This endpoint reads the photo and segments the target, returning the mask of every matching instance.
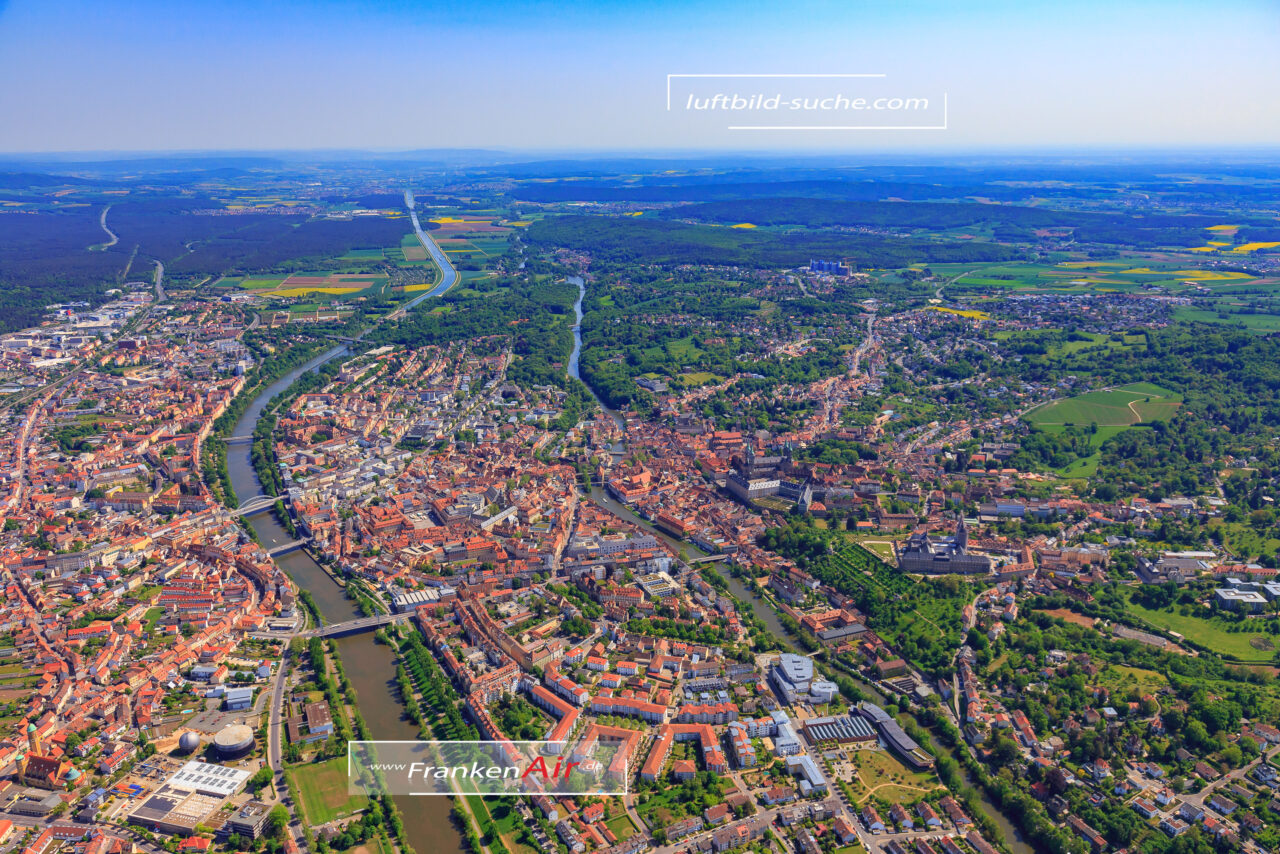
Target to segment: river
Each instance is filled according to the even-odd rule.
[[[581,381],[579,369],[579,359],[582,347],[581,325],[583,318],[582,306],[585,295],[585,279],[580,276],[568,276],[567,281],[578,288],[578,297],[574,304],[575,321],[572,327],[573,339],[573,346],[567,368],[569,375]],[[612,419],[625,437],[625,421],[620,413],[606,406],[589,384],[584,381],[583,383],[592,397],[606,415]],[[615,457],[624,454],[625,448],[620,444],[611,449]]]
[[[934,752],[948,755],[957,761],[966,784],[977,792],[983,809],[995,822],[1013,854],[1034,854],[1033,848],[1024,841],[1016,827],[1001,811],[972,776],[953,750],[937,740],[927,729]],[[723,563],[712,564],[725,579],[732,594],[751,608],[754,614],[781,643],[792,651],[801,652],[780,620],[775,608],[752,591],[742,579],[732,575]],[[595,504],[636,525],[667,543],[675,553],[704,554],[692,544],[674,538],[641,517],[628,507],[612,498],[598,485],[590,489],[589,498]],[[573,276],[567,280],[578,287],[579,295],[574,307],[576,320],[573,328],[574,344],[568,366],[569,374],[579,379],[579,357],[582,345],[580,326],[583,318],[582,305],[585,294],[585,285],[583,277]],[[872,702],[884,705],[887,701],[883,693],[864,680],[854,679],[858,686]],[[591,388],[584,383],[604,412],[618,423],[626,436],[624,422],[619,413],[606,407]],[[620,450],[625,453],[625,447],[614,448],[615,456]]]
[[[374,737],[383,740],[417,740],[419,729],[407,720],[395,681],[395,656],[389,647],[376,643],[371,632],[341,638],[336,641],[347,675],[358,696],[359,710]],[[419,854],[457,854],[469,851],[450,819],[452,800],[442,797],[397,798],[409,842]],[[326,623],[342,622],[362,615],[338,584],[304,550],[298,550],[275,559],[300,588],[310,591]],[[326,352],[268,386],[252,402],[233,429],[232,435],[251,435],[269,400],[289,387],[303,373],[350,352],[341,345]],[[250,459],[250,445],[230,445],[227,454],[228,471],[240,503],[263,493]],[[733,595],[750,605],[756,616],[789,648],[796,649],[773,607],[753,594],[742,580],[731,575],[724,566],[717,564]],[[591,501],[654,534],[677,551],[699,552],[693,545],[672,538],[596,487],[589,492]],[[294,539],[281,525],[270,510],[251,517],[247,520],[267,549]],[[998,824],[1015,854],[1033,854],[1031,847],[1019,840],[1015,828],[976,785],[984,808]],[[575,307],[574,345],[569,365],[569,373],[579,380],[578,359],[581,348],[582,303],[585,289],[581,276],[568,279],[580,289]],[[624,428],[622,416],[604,405],[592,390],[592,395],[607,415]],[[882,694],[864,682],[860,686],[874,702],[886,702]],[[414,300],[413,304],[448,289],[442,286]],[[933,743],[938,751],[952,753],[944,745]]]
[[[359,710],[374,738],[381,740],[416,740],[420,731],[406,718],[395,680],[395,655],[389,647],[375,642],[373,633],[363,633],[340,638],[336,642],[346,673],[357,695]],[[408,841],[419,854],[456,854],[470,851],[451,821],[452,800],[444,797],[397,797]],[[343,589],[302,549],[275,559],[300,588],[310,591],[326,623],[336,623],[362,616],[355,604],[347,598]],[[289,387],[303,373],[350,352],[345,345],[327,351],[267,387],[252,402],[233,429],[232,435],[251,435],[268,401]],[[251,445],[229,445],[227,453],[228,472],[240,503],[264,493],[250,460]],[[249,517],[248,522],[266,548],[293,540],[270,510]],[[446,261],[440,268],[445,272],[441,285],[410,302],[408,307],[448,289],[458,277]]]
[[[441,271],[442,275],[441,282],[431,289],[412,299],[402,307],[401,312],[410,310],[425,299],[442,295],[452,287],[458,279],[458,274],[445,253],[426,233],[421,227],[417,213],[414,196],[411,190],[405,190],[404,195],[406,206],[410,213],[412,224],[420,241]]]

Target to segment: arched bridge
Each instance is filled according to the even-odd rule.
[[[413,617],[413,613],[408,612],[396,614],[382,614],[324,626],[297,634],[300,638],[321,637],[335,637],[375,630],[386,625],[407,621]]]
[[[261,495],[246,500],[237,508],[231,511],[232,517],[238,517],[252,515],[261,512],[270,508],[275,504],[278,498],[265,495]]]

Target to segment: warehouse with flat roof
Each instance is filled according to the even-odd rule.
[[[837,717],[822,717],[806,719],[802,724],[805,736],[812,745],[827,742],[848,743],[874,741],[877,735],[871,724],[861,716],[841,716]]]

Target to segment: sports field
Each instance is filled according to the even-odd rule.
[[[366,796],[348,795],[348,780],[345,755],[322,762],[291,768],[289,773],[293,780],[308,824],[317,826],[351,814],[364,807],[367,801]]]
[[[1083,426],[1093,423],[1101,427],[1125,427],[1146,421],[1164,420],[1172,416],[1182,402],[1180,395],[1150,383],[1136,383],[1116,388],[1089,392],[1070,398],[1053,402],[1028,413],[1026,419],[1038,426],[1073,424]]]

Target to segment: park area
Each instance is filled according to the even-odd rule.
[[[860,807],[873,797],[892,803],[907,803],[916,801],[935,789],[944,788],[932,772],[919,772],[910,770],[889,751],[878,749],[854,749],[848,751],[849,763],[840,763],[842,771],[850,775],[849,783],[853,802]]]

